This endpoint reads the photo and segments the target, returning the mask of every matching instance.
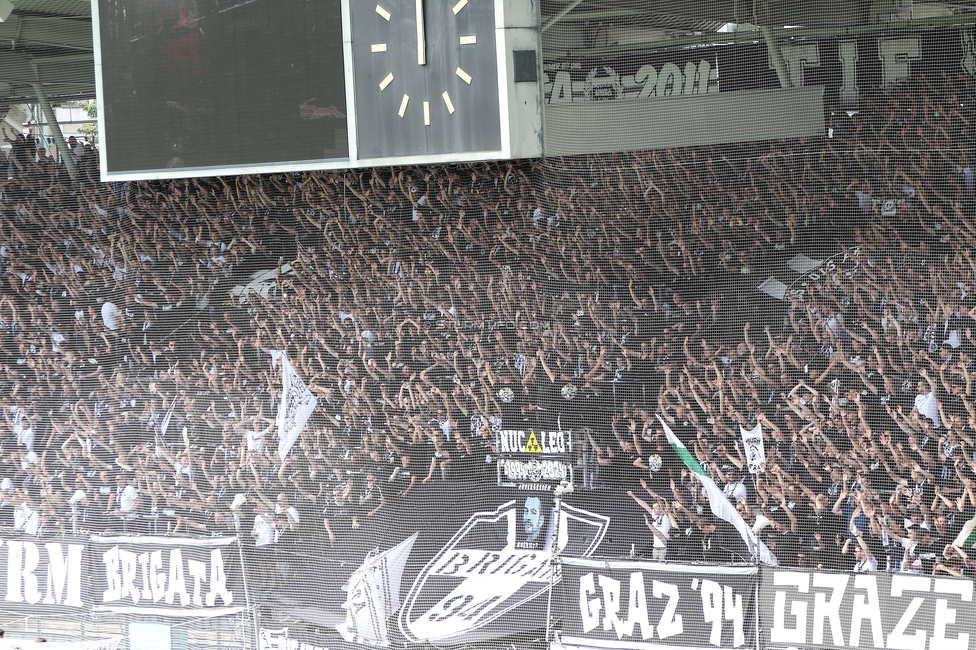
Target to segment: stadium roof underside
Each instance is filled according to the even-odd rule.
[[[812,37],[863,33],[915,26],[935,26],[976,22],[976,0],[963,0],[959,2],[921,2],[909,0],[827,0],[812,2],[808,0],[723,0],[677,3],[666,0],[542,0],[542,15],[544,57],[595,57],[619,55],[634,51],[667,50],[724,43],[738,43],[763,40],[760,27],[771,27],[777,37]]]
[[[826,0],[809,1],[715,0],[691,2],[668,0],[545,0],[541,2],[544,57],[563,55],[597,57],[636,51],[673,49],[718,43],[743,42],[762,38],[756,26],[773,27],[777,36],[818,36],[889,29],[899,26],[955,24],[976,22],[976,0],[954,0],[950,2],[919,2],[911,0]],[[11,0],[13,8],[0,24],[0,111],[10,104],[36,102],[39,88],[52,103],[95,97],[91,3],[87,0]]]
[[[91,15],[91,3],[87,0],[14,0],[13,9],[0,24],[0,106],[19,103],[32,103],[37,100],[38,83],[51,102],[94,97],[95,85]]]

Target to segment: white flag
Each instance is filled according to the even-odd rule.
[[[387,631],[387,620],[401,607],[400,590],[402,573],[419,533],[413,535],[391,549],[367,559],[352,575],[347,584],[347,599],[343,607],[347,610],[346,621],[336,627],[345,641],[379,647],[390,647]]]
[[[757,424],[753,430],[749,431],[740,426],[740,432],[743,444],[743,450],[746,456],[749,472],[753,474],[758,473],[765,473],[766,456],[761,425]]]
[[[112,331],[121,329],[119,323],[120,315],[120,310],[114,303],[106,301],[102,305],[101,310],[101,314],[105,327]]]
[[[170,407],[164,417],[160,426],[160,435],[161,437],[166,435],[169,426],[174,412],[176,403],[175,398]]]
[[[284,459],[298,438],[307,421],[317,404],[317,400],[311,393],[307,386],[297,373],[284,351],[276,350],[271,350],[273,362],[281,361],[283,385],[281,398],[276,417],[276,425],[278,434],[279,446],[278,450],[280,458]]]

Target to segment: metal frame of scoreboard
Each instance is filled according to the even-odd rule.
[[[189,177],[428,164],[537,157],[543,154],[543,101],[539,3],[525,0],[449,0],[445,20],[430,15],[426,35],[421,28],[412,34],[409,20],[418,21],[425,0],[340,0],[348,150],[348,157],[239,164],[229,161],[225,164],[194,166],[192,162],[177,168],[122,169],[114,166],[109,136],[101,139],[101,177],[103,181],[142,180]],[[427,79],[408,87],[406,71],[391,83],[376,70],[380,54],[390,53],[387,66],[409,58],[426,36]],[[104,103],[103,54],[99,0],[92,0],[96,83],[100,104]],[[409,127],[406,113],[418,113],[423,107],[427,142],[436,142],[431,151],[403,152],[402,140],[417,139],[417,117]],[[473,16],[479,11],[485,23],[478,43],[464,33],[466,12]],[[474,61],[480,79],[452,60],[478,47],[486,54]],[[384,29],[397,24],[397,10],[416,6],[418,14],[401,19],[408,29]],[[434,88],[437,76],[452,89],[417,97],[422,87]],[[100,133],[111,136],[104,109],[98,115]],[[438,35],[458,33],[461,28],[460,45]],[[371,154],[363,153],[361,145],[372,138]],[[488,127],[491,137],[470,137]],[[426,0],[429,14],[442,5]],[[378,113],[377,106],[393,101],[392,107]],[[373,131],[379,128],[387,134],[378,141]],[[428,118],[439,111],[440,124]]]

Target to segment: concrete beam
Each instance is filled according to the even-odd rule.
[[[6,21],[0,23],[0,43],[5,45],[9,43],[11,47],[20,48],[52,47],[72,50],[93,51],[93,38],[91,21],[86,19],[36,16],[14,14]]]
[[[825,123],[822,86],[800,88],[741,91],[657,98],[546,104],[545,109],[545,153],[550,156],[642,150],[824,135]]]
[[[40,68],[45,84],[74,85],[94,85],[94,57],[91,53],[45,57],[30,57],[22,52],[0,51],[0,82],[29,85],[38,81],[34,74],[34,64]]]

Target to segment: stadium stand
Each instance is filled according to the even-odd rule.
[[[69,181],[64,167],[17,142],[1,189],[0,404],[3,413],[0,527],[6,534],[53,539],[76,533],[197,537],[234,535],[237,512],[254,535],[247,552],[272,585],[281,558],[363,537],[371,518],[415,509],[434,497],[450,501],[452,485],[495,484],[498,428],[573,429],[586,438],[590,488],[646,511],[620,545],[659,558],[725,562],[741,559],[710,543],[715,532],[690,471],[673,457],[656,414],[674,429],[784,566],[882,570],[972,576],[976,565],[953,540],[976,513],[976,403],[973,396],[976,278],[972,136],[974,80],[946,73],[863,95],[860,111],[831,110],[831,137],[515,162],[152,182],[99,184],[95,150],[79,157],[80,186]],[[271,364],[271,350],[285,350],[319,404],[290,454],[281,459],[274,427],[282,369]],[[776,297],[758,288],[767,278],[782,277],[795,255],[833,262]],[[750,475],[741,432],[760,425],[765,437],[765,473]],[[242,511],[230,507],[237,493],[247,498]]]

